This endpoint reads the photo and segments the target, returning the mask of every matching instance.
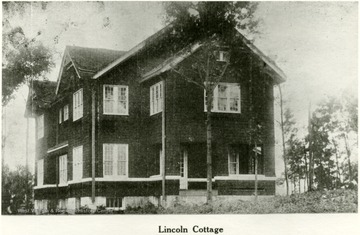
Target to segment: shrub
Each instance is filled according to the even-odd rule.
[[[91,214],[91,210],[86,204],[85,206],[81,206],[80,208],[75,211],[75,214]]]
[[[127,214],[158,214],[158,208],[154,205],[152,203],[148,202],[144,207],[132,207],[128,206],[125,210],[124,213]]]

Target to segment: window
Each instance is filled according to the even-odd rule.
[[[44,116],[43,114],[37,117],[37,119],[36,124],[37,122],[37,139],[43,138],[44,136]]]
[[[239,174],[239,151],[236,150],[238,149],[230,148],[229,151],[228,155],[229,169],[229,175]]]
[[[63,121],[65,121],[69,119],[69,105],[68,104],[64,106],[64,112],[63,110],[64,117]]]
[[[103,173],[104,177],[124,177],[128,175],[128,168],[127,164],[128,158],[128,145],[126,144],[103,144]]]
[[[106,207],[109,208],[120,208],[124,207],[121,205],[123,204],[122,202],[123,198],[110,197],[112,198],[107,197],[106,200]]]
[[[62,123],[62,108],[60,108],[59,111],[59,124]]]
[[[59,199],[58,204],[59,209],[66,209],[66,199]]]
[[[222,62],[228,62],[229,60],[229,52],[227,51],[217,51],[216,55],[217,61]]]
[[[128,115],[128,86],[112,85],[104,85],[104,114],[119,115]]]
[[[80,209],[81,205],[81,199],[82,198],[79,197],[75,198],[75,208],[76,210]]]
[[[240,89],[240,85],[236,83],[220,83],[215,87],[214,91],[212,107],[212,111],[215,112],[236,113],[240,113],[241,111],[241,106],[240,104],[241,100]],[[204,102],[205,112],[206,110],[206,101],[207,97],[206,95],[206,91],[204,91]]]
[[[39,186],[43,185],[44,181],[44,160],[42,159],[37,162],[37,186]]]
[[[78,181],[82,179],[83,171],[83,146],[80,146],[73,149],[73,181]]]
[[[62,184],[66,184],[67,182],[67,155],[64,155],[59,157],[59,183]]]
[[[75,121],[79,119],[83,116],[83,90],[81,89],[79,90],[73,94],[73,121]]]
[[[150,87],[150,115],[152,115],[161,112],[163,108],[162,109],[163,97],[163,89],[162,82],[160,82]]]

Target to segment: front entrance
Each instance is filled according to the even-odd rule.
[[[187,149],[183,149],[181,154],[180,165],[180,189],[188,190],[188,153]]]

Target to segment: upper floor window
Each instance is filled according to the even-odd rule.
[[[103,173],[104,177],[124,177],[128,175],[128,145],[126,144],[103,144]]]
[[[116,85],[104,85],[104,114],[119,115],[128,115],[128,86]]]
[[[73,121],[80,119],[83,115],[83,89],[80,89],[74,93],[73,96]]]
[[[69,119],[69,105],[68,104],[64,106],[63,111],[64,117],[63,121],[65,121]]]
[[[38,116],[36,120],[36,125],[37,129],[36,133],[37,135],[37,139],[43,138],[44,136],[44,115],[42,114],[43,115]]]
[[[220,83],[215,87],[214,91],[212,107],[212,111],[214,112],[235,113],[240,113],[241,111],[241,102],[240,85],[237,83]],[[204,91],[204,102],[205,112],[206,110],[206,91]]]
[[[63,119],[62,113],[63,115],[62,108],[60,108],[59,111],[59,124],[62,123],[62,117]]]
[[[216,52],[216,60],[220,62],[228,62],[229,60],[229,52],[227,51],[220,51],[222,50]]]
[[[83,173],[83,146],[79,146],[74,148],[73,149],[73,181],[79,181],[82,179]]]
[[[151,86],[150,89],[150,115],[152,115],[161,112],[163,108],[162,106],[163,104],[163,87],[162,82],[160,82],[156,84]]]
[[[59,157],[59,182],[60,184],[64,184],[67,183],[67,155],[64,155]]]
[[[40,160],[38,160],[37,165],[37,186],[39,186],[43,185],[44,179],[44,160],[42,159]]]

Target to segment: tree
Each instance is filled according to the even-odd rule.
[[[254,32],[257,22],[253,16],[257,4],[248,2],[167,2],[164,5],[166,13],[166,18],[173,26],[176,41],[183,45],[191,45],[188,50],[191,52],[198,41],[201,45],[201,52],[191,58],[191,66],[189,71],[185,66],[178,68],[173,68],[172,72],[176,73],[188,81],[200,87],[205,90],[207,116],[206,114],[207,152],[207,201],[209,204],[212,200],[212,134],[211,113],[213,98],[213,92],[218,84],[229,72],[230,61],[226,59],[225,63],[219,63],[216,59],[216,55],[213,51],[219,51],[219,48],[228,48],[230,58],[239,58],[232,55],[235,51],[234,48],[241,45],[239,36],[234,31],[235,28],[249,33]]]
[[[319,103],[312,114],[311,121],[311,133],[312,137],[311,142],[314,164],[314,170],[315,180],[318,189],[328,189],[336,187],[340,187],[341,179],[345,179],[345,173],[347,181],[346,184],[349,185],[352,183],[354,174],[350,157],[351,155],[351,147],[349,143],[349,135],[356,132],[357,128],[353,121],[357,119],[357,114],[348,111],[346,101],[340,99],[336,97],[329,97]],[[340,165],[341,157],[347,163],[347,167],[339,167]],[[343,168],[342,173],[339,168]],[[344,177],[340,177],[340,172]],[[343,154],[347,157],[342,157]],[[357,110],[354,107],[353,110]]]
[[[2,102],[4,106],[12,97],[14,92],[23,84],[30,86],[30,81],[33,79],[45,78],[46,73],[53,67],[52,55],[50,49],[46,47],[40,42],[38,42],[34,39],[28,39],[21,28],[17,27],[7,32],[3,33],[3,45],[5,45],[7,49],[3,51],[2,74]]]
[[[23,166],[18,166],[16,170],[10,171],[7,165],[3,165],[2,168],[2,214],[9,213],[16,214],[20,206],[24,205],[27,212],[30,213],[33,207],[32,204],[32,198],[33,182],[34,176]]]
[[[284,174],[286,185],[286,190],[287,196],[289,195],[289,191],[288,172],[288,164],[286,152],[285,141],[285,125],[287,125],[287,131],[291,131],[289,129],[293,122],[293,121],[289,119],[293,117],[294,116],[290,116],[290,110],[286,110],[288,111],[284,113],[287,114],[286,118],[286,124],[284,121],[284,114],[283,99],[282,92],[280,84],[278,87],[280,96],[280,111],[281,119],[280,123],[282,136],[282,144],[283,152],[284,170]]]

